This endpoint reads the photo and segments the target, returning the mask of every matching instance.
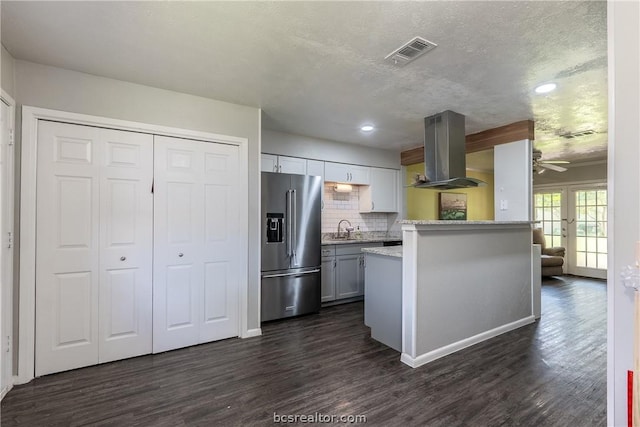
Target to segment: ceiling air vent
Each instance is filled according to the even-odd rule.
[[[395,65],[402,66],[416,59],[436,47],[438,45],[420,37],[414,37],[413,39],[401,46],[385,57],[385,59],[394,63]]]
[[[590,130],[586,130],[578,132],[571,132],[563,134],[559,135],[564,138],[569,139],[595,134],[596,133],[594,130],[588,129]]]

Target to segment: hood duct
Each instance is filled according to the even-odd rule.
[[[487,185],[481,180],[466,177],[465,116],[448,110],[425,118],[425,145],[424,152],[426,181],[415,184],[416,188],[448,189],[469,188]]]

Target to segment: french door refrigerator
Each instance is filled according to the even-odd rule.
[[[266,321],[315,312],[320,309],[321,297],[321,278],[320,274],[321,254],[321,205],[322,183],[321,177],[267,172],[261,172],[261,217],[262,221],[261,242],[261,320]]]

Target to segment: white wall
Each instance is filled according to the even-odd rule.
[[[627,425],[626,371],[633,369],[633,345],[634,341],[633,326],[633,292],[624,288],[620,280],[620,271],[627,265],[633,265],[635,242],[640,240],[640,129],[640,81],[640,2],[608,1],[608,34],[609,48],[608,53],[609,111],[608,194],[609,198],[608,225],[614,237],[609,239],[609,251],[607,287],[608,293],[608,352],[607,423],[610,427]]]
[[[249,248],[249,329],[259,328],[259,302],[260,284],[259,269],[260,253],[259,230],[259,202],[260,110],[201,97],[154,88],[53,67],[17,60],[15,64],[15,97],[18,104],[72,112],[173,127],[244,137],[249,140],[249,221],[248,228],[250,237]]]
[[[532,150],[530,140],[522,140],[506,144],[502,144],[494,147],[494,216],[496,221],[514,221],[523,220],[527,221],[531,219],[532,181]]]
[[[400,151],[386,150],[335,141],[326,140],[262,129],[262,152],[266,153],[298,157],[350,164],[398,169],[400,169]]]
[[[14,72],[15,60],[5,48],[4,46],[1,46],[1,55],[0,84],[3,89],[13,98],[15,98],[14,81]]]

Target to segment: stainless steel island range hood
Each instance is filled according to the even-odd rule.
[[[426,181],[422,181],[415,184],[415,188],[452,189],[476,187],[487,185],[484,181],[466,177],[465,116],[452,111],[448,110],[425,118],[425,145],[424,149],[425,167],[425,175]]]

